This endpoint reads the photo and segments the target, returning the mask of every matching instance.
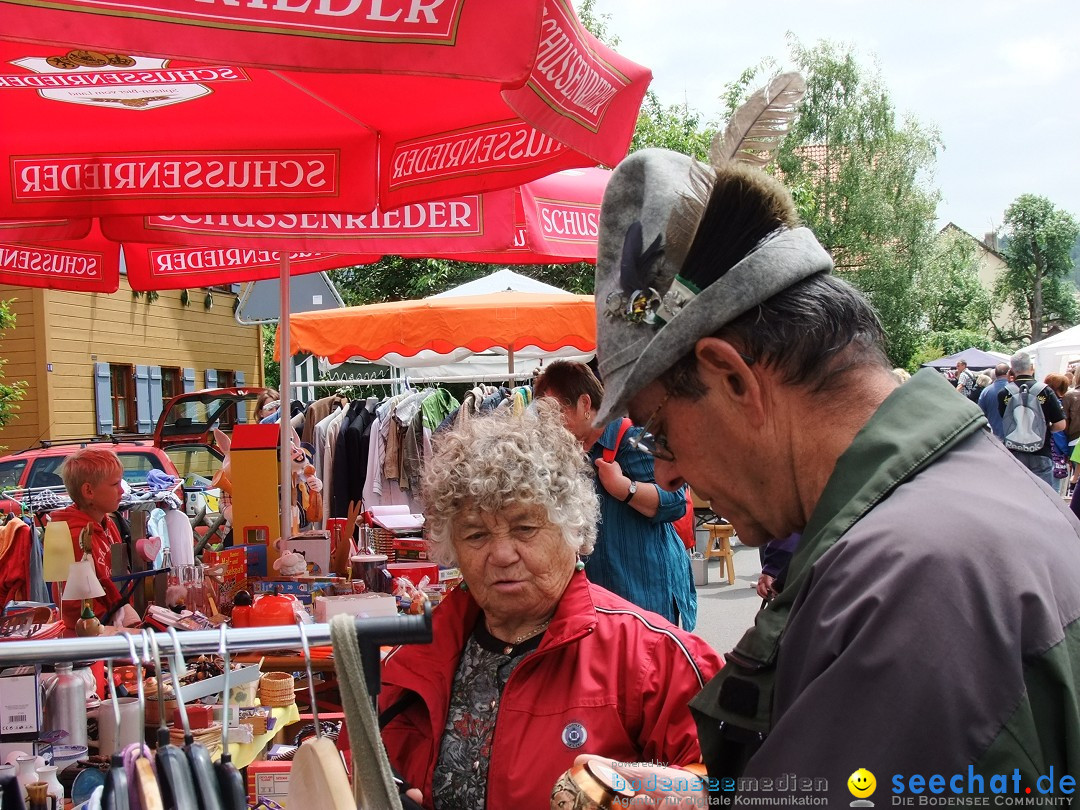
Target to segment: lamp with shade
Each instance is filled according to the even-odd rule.
[[[92,561],[88,556],[71,564],[67,576],[67,580],[61,596],[63,600],[80,599],[83,603],[81,616],[76,625],[76,634],[80,636],[97,636],[100,632],[100,622],[93,612],[91,600],[106,595],[97,575]]]
[[[43,540],[43,579],[48,582],[61,582],[66,580],[69,570],[76,560],[69,525],[66,521],[52,520],[46,525]]]

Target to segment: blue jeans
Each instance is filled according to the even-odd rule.
[[[1050,456],[1036,453],[1029,453],[1016,451],[1012,451],[1015,458],[1054,490],[1057,491],[1057,482],[1053,477],[1053,463]]]

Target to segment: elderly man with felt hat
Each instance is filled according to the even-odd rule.
[[[900,387],[891,373],[878,316],[859,292],[832,273],[832,260],[809,229],[799,226],[788,191],[762,170],[802,95],[799,76],[780,76],[736,113],[706,165],[664,150],[642,150],[623,160],[610,180],[601,211],[596,284],[599,370],[606,390],[597,426],[626,411],[645,431],[638,444],[655,456],[656,482],[673,491],[687,482],[733,524],[742,541],[753,547],[801,533],[782,592],[762,610],[712,682],[691,702],[713,791],[775,797],[779,803],[825,795],[834,803],[851,803],[848,777],[861,768],[875,775],[881,792],[912,797],[936,773],[953,799],[1004,774],[1012,784],[1067,793],[1080,771],[1080,525],[1055,493],[1017,462],[987,429],[982,412],[930,369]],[[649,768],[622,770],[635,778]]]

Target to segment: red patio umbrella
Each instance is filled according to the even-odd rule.
[[[389,212],[374,212],[370,215],[304,214],[272,215],[169,215],[105,218],[102,230],[116,240],[177,244],[261,245],[290,250],[338,250],[359,253],[444,258],[485,263],[558,263],[572,261],[595,261],[599,209],[611,171],[595,168],[566,170],[525,184],[513,190],[414,204]]]
[[[0,46],[0,107],[5,123],[0,136],[8,160],[0,166],[0,220],[65,219],[112,215],[321,211],[356,212],[513,186],[562,168],[619,161],[628,146],[650,72],[613,53],[581,28],[567,0],[442,0],[383,0],[374,4],[349,0],[228,4],[222,9],[189,0],[0,0],[0,38],[27,44]],[[364,75],[303,74],[240,68],[236,64],[365,71]],[[281,255],[283,302],[288,303],[288,254]]]
[[[117,291],[122,263],[133,289],[139,291],[201,287],[279,277],[282,259],[278,251],[249,246],[189,245],[160,245],[129,242],[122,247],[119,243],[105,238],[95,226],[87,236],[77,239],[28,242],[8,239],[0,228],[0,283],[108,294]],[[380,257],[326,252],[296,252],[287,254],[291,275],[370,263]]]
[[[215,63],[181,62],[146,56],[154,48],[115,50],[115,27],[127,22],[116,17],[68,12],[66,18],[82,20],[77,38],[58,41],[57,28],[44,29],[53,45],[5,44],[0,48],[0,107],[7,121],[34,122],[34,126],[4,127],[0,140],[11,161],[0,168],[0,184],[11,192],[0,208],[0,219],[123,214],[278,211],[368,212],[377,205],[387,211],[410,202],[517,185],[563,168],[616,162],[625,154],[650,73],[591,40],[567,6],[552,0],[533,27],[505,31],[487,50],[525,53],[531,70],[507,83],[498,73],[466,79],[452,69],[415,62],[407,71],[424,75],[294,73],[238,67],[224,52]],[[1,1],[0,37],[17,36],[24,13],[46,9]],[[431,45],[407,41],[352,47],[402,56]],[[231,32],[238,47],[246,32]]]

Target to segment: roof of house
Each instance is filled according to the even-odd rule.
[[[1003,261],[1006,261],[1005,257],[997,250],[991,247],[984,242],[953,223],[949,221],[938,233],[943,233],[950,229],[954,230],[974,241],[980,248],[994,255]]]

